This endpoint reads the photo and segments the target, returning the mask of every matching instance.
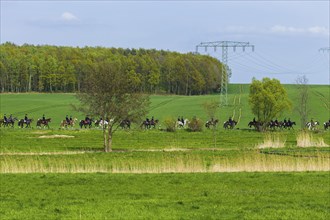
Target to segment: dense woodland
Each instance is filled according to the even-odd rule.
[[[82,48],[76,47],[52,46],[47,45],[39,46],[25,44],[20,46],[8,42],[0,45],[0,92],[76,92],[82,90],[83,80],[88,74],[92,74],[95,69],[102,63],[109,61],[114,61],[119,62],[122,71],[126,71],[131,79],[138,83],[140,92],[147,93],[177,94],[184,95],[206,94],[218,91],[220,88],[222,65],[217,59],[207,56],[190,53],[186,54],[182,54],[175,52],[140,49],[105,48],[103,47],[86,47]]]

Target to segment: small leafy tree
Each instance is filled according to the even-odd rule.
[[[203,122],[198,118],[195,116],[189,121],[188,126],[188,131],[194,132],[198,132],[202,131],[203,126]]]
[[[139,122],[146,113],[149,105],[149,98],[136,92],[138,89],[136,85],[136,81],[130,77],[130,72],[126,70],[119,60],[113,59],[105,60],[92,67],[90,72],[85,79],[81,92],[77,96],[81,103],[81,110],[92,115],[100,116],[104,119],[109,119],[109,124],[103,126],[104,151],[108,152],[112,151],[112,138],[114,133],[117,129],[122,121],[128,119],[133,122]]]
[[[176,119],[173,118],[173,117],[169,117],[164,120],[164,125],[166,129],[166,131],[171,132],[175,132],[176,130],[176,125],[177,123]]]
[[[291,103],[286,92],[285,88],[281,85],[279,80],[275,79],[264,78],[260,81],[253,78],[252,82],[250,86],[249,101],[252,111],[252,113],[256,116],[258,121],[263,125],[258,128],[259,131],[266,129],[267,123],[271,120],[280,116],[285,110],[289,110],[291,107]]]

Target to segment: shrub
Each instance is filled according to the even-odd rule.
[[[174,132],[176,129],[176,120],[173,118],[167,118],[163,121],[165,122],[163,123],[165,127],[166,131],[170,132]]]
[[[198,119],[200,118],[194,117],[189,121],[188,126],[188,131],[195,132],[202,131],[203,125],[203,124],[202,120]]]

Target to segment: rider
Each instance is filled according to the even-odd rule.
[[[70,120],[68,116],[67,114],[65,119],[68,125],[69,123],[70,125]]]
[[[231,126],[233,122],[233,121],[231,117],[230,116],[228,121]]]
[[[10,114],[8,121],[12,121],[13,119],[12,114]]]
[[[24,123],[26,123],[28,121],[28,117],[26,113],[24,119]]]
[[[182,124],[184,124],[184,120],[183,116],[181,116],[181,120]]]
[[[253,119],[253,123],[257,122],[256,121],[255,116]],[[276,118],[276,120],[277,120],[277,119]]]
[[[89,115],[86,115],[85,120],[85,122],[89,122],[90,120],[91,119],[87,116]]]
[[[151,120],[151,124],[154,124],[154,116],[152,116]]]
[[[8,121],[6,114],[4,114],[4,122],[7,123]]]
[[[46,121],[45,114],[43,114],[42,119],[43,123],[44,122]]]

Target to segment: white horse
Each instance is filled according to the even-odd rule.
[[[307,130],[315,130],[317,125],[319,125],[319,122],[317,121],[313,122],[314,123],[310,122],[307,122],[305,126],[309,129]]]
[[[179,128],[185,128],[189,122],[189,120],[187,119],[185,119],[184,122],[178,120],[176,123],[176,127]]]

